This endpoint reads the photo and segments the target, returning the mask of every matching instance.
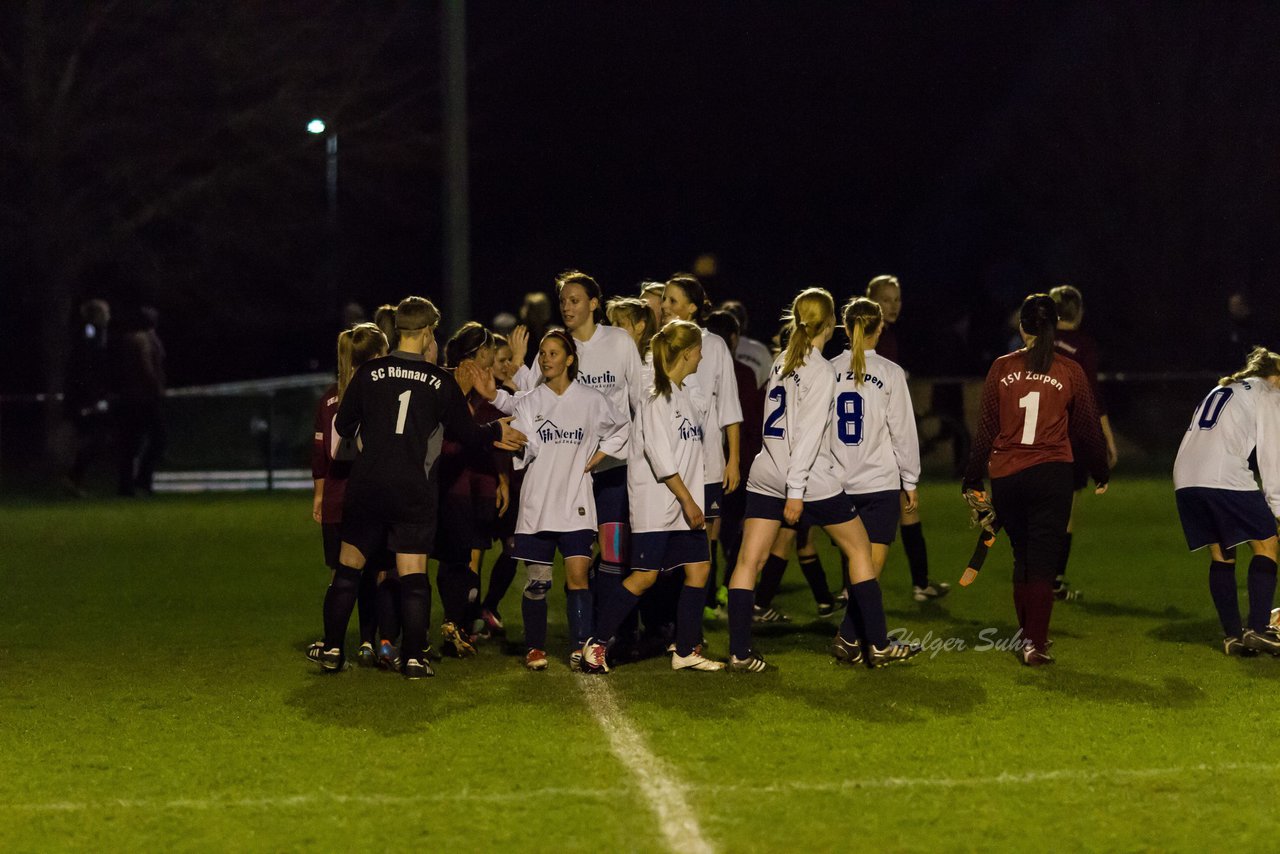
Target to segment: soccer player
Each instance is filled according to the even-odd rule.
[[[733,351],[735,360],[747,366],[752,372],[755,378],[757,388],[762,388],[768,380],[774,357],[770,348],[758,340],[748,337],[749,319],[745,305],[740,300],[725,300],[721,304],[718,310],[728,312],[736,319],[739,329],[739,338],[737,346]]]
[[[850,301],[843,310],[843,322],[851,347],[830,361],[836,372],[834,431],[830,432],[831,450],[839,466],[843,489],[854,505],[870,539],[873,568],[877,579],[881,574],[898,525],[900,494],[905,495],[905,507],[913,512],[918,506],[917,486],[920,475],[919,447],[914,412],[903,369],[877,353],[876,346],[883,327],[882,307],[871,299],[859,297]],[[850,638],[856,628],[849,611],[832,648],[840,660],[861,658],[860,642]],[[937,585],[945,593],[947,585]]]
[[[704,424],[705,492],[703,507],[707,525],[713,576],[716,572],[721,506],[724,496],[737,490],[741,484],[740,428],[743,417],[733,365],[734,361],[727,345],[721,337],[702,327],[702,357],[696,373],[689,381],[691,393],[702,398],[706,420]],[[703,324],[711,305],[700,282],[691,275],[681,273],[669,279],[663,293],[663,322],[676,319]]]
[[[515,578],[517,563],[513,555],[515,528],[524,472],[518,469],[510,474],[508,506],[500,513],[495,531],[502,548],[491,569],[488,589],[482,602],[480,615],[484,626],[476,626],[476,633],[483,638],[506,630],[500,614],[500,604]],[[513,378],[518,367],[522,367],[527,341],[527,329],[518,326],[509,337],[494,334],[496,349],[493,372],[495,384],[509,395],[518,393]]]
[[[909,507],[906,492],[899,494],[899,512],[903,545],[912,579],[914,600],[921,602],[946,595],[950,587],[942,584],[934,585],[929,582],[927,547],[923,532],[918,503]],[[900,314],[902,303],[900,282],[894,275],[882,275],[873,278],[868,284],[866,296],[881,306],[883,319],[876,349],[878,356],[900,365],[900,354],[897,336],[893,326]]]
[[[400,337],[398,349],[385,357],[370,360],[356,370],[338,409],[335,431],[344,438],[359,435],[362,449],[353,464],[344,501],[339,564],[324,600],[325,647],[314,656],[324,671],[335,672],[345,667],[345,632],[367,559],[384,546],[394,553],[402,598],[402,664],[404,675],[411,679],[434,675],[424,656],[431,593],[426,574],[429,553],[434,546],[438,497],[437,462],[441,428],[474,444],[497,442],[513,450],[523,445],[526,438],[503,421],[481,427],[472,420],[459,387],[448,374],[425,361],[424,354],[432,344],[440,313],[428,299],[410,296],[397,305],[396,324]]]
[[[843,490],[830,447],[835,382],[833,370],[820,354],[835,330],[834,301],[824,288],[809,288],[795,298],[789,313],[791,329],[786,350],[774,363],[767,388],[762,450],[750,468],[742,546],[729,585],[730,668],[757,673],[768,665],[751,647],[753,589],[780,526],[795,526],[806,513],[810,523],[822,526],[849,561],[849,603],[867,661],[872,667],[906,659],[919,652],[920,647],[889,640],[880,589],[873,567],[867,532]]]
[[[1197,407],[1177,453],[1173,474],[1177,508],[1188,546],[1193,551],[1209,546],[1209,588],[1223,628],[1226,655],[1280,654],[1280,636],[1267,628],[1277,580],[1277,519],[1280,508],[1280,355],[1256,346],[1241,370],[1222,379]],[[1235,545],[1248,543],[1252,554],[1247,574],[1249,609],[1247,628],[1241,621],[1235,576]],[[1256,450],[1263,490],[1259,491],[1249,464],[1249,456]]]
[[[684,568],[685,578],[679,597],[673,670],[713,671],[723,669],[723,664],[703,657],[700,647],[702,609],[710,563],[703,508],[703,413],[687,386],[702,357],[703,335],[697,324],[673,320],[653,337],[654,392],[643,404],[633,426],[627,472],[632,534],[631,573],[602,599],[596,634],[582,648],[582,668],[589,672],[608,672],[606,642],[615,635],[641,598],[661,573]]]
[[[483,445],[471,447],[454,437],[445,437],[438,462],[440,490],[448,498],[439,504],[440,522],[436,556],[439,562],[438,581],[444,612],[442,652],[459,658],[472,657],[480,618],[479,590],[481,562],[497,533],[497,517],[508,508],[511,457]],[[444,346],[445,368],[461,386],[474,420],[483,423],[499,419],[503,415],[478,394],[473,394],[468,371],[458,370],[465,365],[473,366],[479,374],[490,377],[496,348],[492,333],[477,322],[471,320],[460,327]]]
[[[1050,289],[1049,294],[1054,301],[1059,316],[1055,339],[1055,347],[1058,352],[1078,362],[1090,383],[1100,416],[1100,425],[1107,447],[1108,466],[1113,469],[1118,459],[1117,448],[1105,402],[1098,384],[1098,351],[1094,339],[1080,328],[1084,315],[1083,299],[1079,290],[1069,285],[1061,285]],[[1076,598],[1079,592],[1070,590],[1065,575],[1073,538],[1075,500],[1079,492],[1087,486],[1088,471],[1077,457],[1074,472],[1074,485],[1076,493],[1073,497],[1072,515],[1069,519],[1062,552],[1055,581],[1055,597],[1064,601]]]
[[[321,527],[325,564],[335,573],[339,567],[340,527],[344,494],[354,449],[347,447],[334,430],[334,422],[340,402],[355,369],[370,359],[384,356],[387,350],[385,335],[375,324],[361,323],[340,333],[337,340],[337,380],[321,396],[316,408],[311,459],[313,482],[313,498],[312,517]],[[370,667],[376,663],[374,645],[379,625],[376,602],[377,572],[362,573],[357,597],[361,645],[357,659],[360,664]]]
[[[594,630],[594,613],[588,577],[597,525],[592,471],[607,459],[625,455],[631,417],[601,392],[577,381],[578,371],[575,342],[569,333],[554,329],[543,337],[537,362],[545,382],[517,401],[514,427],[530,438],[516,465],[526,471],[516,530],[514,556],[526,565],[527,581],[522,601],[527,650],[524,665],[532,671],[547,668],[547,596],[552,584],[552,566],[557,549],[563,558],[566,576],[568,624],[574,651],[582,648]]]
[[[1053,584],[1072,501],[1073,440],[1097,483],[1095,494],[1105,494],[1109,477],[1106,449],[1090,384],[1077,362],[1054,354],[1057,313],[1052,299],[1046,294],[1031,294],[1020,308],[1020,332],[1026,347],[995,359],[984,382],[977,433],[961,488],[972,507],[987,511],[984,482],[989,470],[992,481],[991,506],[1009,538],[1014,553],[1014,602],[1023,643],[1019,651],[1022,662],[1033,667],[1054,661],[1048,650],[1050,621],[1054,599]]]

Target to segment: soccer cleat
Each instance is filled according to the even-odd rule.
[[[1070,584],[1064,577],[1059,577],[1054,581],[1053,594],[1056,601],[1076,601],[1082,599],[1083,595],[1081,591],[1070,589]]]
[[[499,613],[495,610],[483,608],[481,612],[481,618],[487,626],[491,634],[503,632],[505,628]]]
[[[1054,663],[1056,659],[1046,650],[1038,649],[1034,644],[1028,643],[1022,649],[1020,655],[1020,659],[1023,665],[1028,666],[1041,666]]]
[[[888,646],[884,648],[880,648],[872,644],[866,657],[872,668],[882,667],[893,663],[902,662],[920,653],[923,648],[918,644],[907,644],[890,638]]]
[[[468,635],[460,631],[454,623],[446,622],[441,626],[442,648],[445,653],[458,658],[466,658],[476,655],[476,650]]]
[[[384,640],[380,643],[378,650],[376,664],[381,669],[391,671],[398,671],[400,668],[400,660],[395,647],[390,641]]]
[[[377,665],[376,657],[373,646],[371,642],[363,642],[360,647],[357,653],[357,664],[363,667],[367,667],[371,668]]]
[[[837,600],[832,603],[819,603],[817,606],[817,614],[819,618],[826,618],[834,616],[847,607],[847,602]]]
[[[1271,628],[1280,629],[1280,608],[1275,608],[1271,610],[1269,624]]]
[[[336,647],[327,649],[314,647],[308,649],[308,657],[319,664],[322,672],[333,673],[339,672],[345,668],[345,657],[342,650]]]
[[[597,642],[594,638],[590,638],[584,645],[581,651],[582,658],[580,666],[583,673],[607,673],[609,669],[607,661],[607,651],[604,644]]]
[[[849,596],[847,587],[842,587],[835,597],[836,601],[843,603],[847,608]]]
[[[1227,656],[1248,657],[1254,657],[1258,654],[1255,650],[1247,648],[1240,637],[1228,636],[1223,638],[1223,651]]]
[[[304,654],[306,655],[308,659],[318,662],[320,655],[324,649],[324,644],[323,640],[317,640],[306,649]]]
[[[572,651],[569,657],[569,667],[572,672],[580,672],[582,669],[583,654],[580,648]]]
[[[757,653],[753,652],[744,659],[740,659],[735,656],[731,655],[729,661],[728,669],[735,672],[747,672],[756,673],[764,671],[768,666],[765,660]]]
[[[1264,652],[1276,656],[1280,656],[1280,635],[1270,631],[1257,632],[1247,628],[1243,633],[1241,640],[1244,647],[1255,652]]]
[[[937,583],[931,583],[925,587],[913,586],[913,599],[918,602],[923,602],[944,597],[949,593],[950,588],[949,584],[939,582]]]
[[[409,659],[404,663],[403,670],[403,674],[407,680],[415,680],[427,677],[433,677],[435,673],[429,662],[424,658],[418,659]]]
[[[693,670],[710,672],[723,670],[725,666],[722,662],[714,661],[703,656],[700,647],[695,647],[688,656],[682,656],[677,653],[672,656],[672,670]]]
[[[528,670],[535,671],[539,671],[546,670],[548,666],[548,659],[544,650],[538,649],[531,649],[526,652],[525,666]]]
[[[787,623],[791,621],[790,617],[771,607],[767,608],[763,608],[760,606],[754,606],[753,623],[766,624]]]
[[[860,641],[856,640],[851,642],[845,639],[841,635],[837,634],[832,643],[830,650],[837,662],[852,665],[859,665],[863,663],[864,659]]]

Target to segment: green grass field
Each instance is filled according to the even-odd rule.
[[[592,678],[572,675],[558,657],[546,674],[525,673],[515,647],[491,641],[473,661],[444,661],[435,679],[416,682],[365,669],[324,677],[299,652],[319,631],[319,604],[327,578],[306,495],[160,498],[138,503],[9,504],[0,511],[5,613],[0,625],[0,850],[365,850],[656,851],[676,849],[721,851],[1268,849],[1280,826],[1269,798],[1279,775],[1257,747],[1271,744],[1280,660],[1225,658],[1207,589],[1204,559],[1183,549],[1168,482],[1119,480],[1107,496],[1082,498],[1071,576],[1086,598],[1055,609],[1056,666],[1031,670],[1003,651],[977,651],[982,631],[1013,632],[1008,549],[1002,540],[978,583],[928,607],[913,603],[901,549],[893,551],[883,580],[890,626],[968,646],[877,672],[836,667],[824,652],[834,626],[814,620],[811,596],[793,566],[778,603],[796,622],[757,637],[775,670],[761,675],[673,673],[661,658]],[[958,491],[950,483],[927,487],[922,496],[933,575],[954,583],[974,541]],[[512,640],[520,640],[518,580],[503,607]],[[557,586],[551,601],[553,649],[563,640],[563,598]],[[660,778],[638,776],[632,749],[646,750]],[[727,639],[722,625],[707,630],[712,653],[723,654]],[[613,707],[611,738],[591,707]]]

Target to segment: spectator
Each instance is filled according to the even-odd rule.
[[[109,431],[109,367],[107,355],[110,306],[103,299],[90,299],[81,304],[79,311],[79,322],[74,333],[64,399],[65,414],[74,425],[76,435],[74,462],[64,484],[71,493],[79,497],[84,495],[83,483],[88,469],[106,448]]]
[[[117,421],[119,449],[118,494],[132,497],[139,490],[146,494],[151,494],[155,466],[163,452],[166,439],[162,416],[162,403],[166,385],[164,348],[157,333],[158,313],[153,307],[144,306],[130,319],[117,343]]]

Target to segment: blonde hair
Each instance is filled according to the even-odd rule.
[[[669,398],[672,392],[671,370],[677,358],[686,351],[702,344],[702,331],[697,325],[689,321],[673,320],[667,324],[652,337],[650,344],[653,357],[654,377],[654,394]]]
[[[855,297],[848,302],[843,311],[843,322],[851,343],[851,370],[854,374],[855,387],[863,384],[866,371],[865,340],[876,333],[883,323],[883,311],[878,303],[868,297]]]
[[[1219,386],[1224,386],[1254,377],[1265,378],[1280,376],[1280,354],[1269,351],[1264,346],[1255,346],[1248,355],[1245,365],[1241,370],[1219,379]]]
[[[1049,290],[1049,295],[1055,304],[1060,322],[1071,324],[1079,322],[1083,309],[1083,298],[1081,292],[1072,285],[1059,285]]]
[[[834,301],[830,293],[823,288],[813,287],[800,292],[795,298],[790,309],[782,318],[788,323],[790,334],[785,351],[782,376],[786,376],[805,364],[805,359],[813,345],[813,340],[829,325],[834,323]]]
[[[648,352],[651,340],[657,331],[658,321],[648,302],[644,298],[626,297],[620,297],[609,300],[605,311],[610,324],[618,326],[621,319],[625,319],[633,328],[643,322],[646,326],[637,344],[642,358]]]
[[[340,333],[337,342],[338,368],[337,380],[339,401],[341,400],[356,369],[371,359],[386,354],[388,344],[385,335],[376,323],[364,322]]]

